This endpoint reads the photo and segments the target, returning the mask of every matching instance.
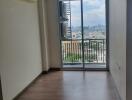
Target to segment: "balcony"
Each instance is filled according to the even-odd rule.
[[[106,39],[84,39],[84,43],[82,45],[82,40],[76,40],[66,41],[62,41],[62,51],[63,63],[64,67],[68,68],[70,67],[74,68],[75,67],[81,67],[84,62],[86,68],[106,68]]]

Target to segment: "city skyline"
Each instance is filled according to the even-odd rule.
[[[84,18],[83,16],[84,22],[84,26],[93,26],[101,24],[102,25],[106,25],[105,16],[105,0],[83,0],[83,14]],[[73,27],[81,26],[81,18],[80,20],[81,14],[81,8],[80,10],[81,5],[80,1],[70,1],[71,3],[71,17],[72,23],[71,23]]]

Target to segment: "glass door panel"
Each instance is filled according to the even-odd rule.
[[[59,3],[60,4],[62,13],[60,13],[61,15],[60,19],[61,19],[60,25],[61,29],[61,38],[62,50],[62,54],[63,68],[81,68],[83,67],[82,62],[83,64],[82,59],[83,59],[82,52],[82,41],[81,24],[81,4],[80,0],[64,0]]]
[[[106,1],[104,0],[83,0],[83,28],[84,48],[84,60],[85,68],[106,68]]]

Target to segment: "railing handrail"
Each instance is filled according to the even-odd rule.
[[[82,39],[61,39],[61,41],[82,41]],[[83,39],[84,41],[87,40],[107,40],[105,39]]]

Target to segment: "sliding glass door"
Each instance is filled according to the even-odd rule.
[[[83,36],[84,56],[84,60],[85,68],[106,68],[106,1],[104,0],[83,0],[82,7],[83,5]]]
[[[63,67],[66,68],[83,68],[83,62],[82,58],[83,60],[82,49],[82,40],[81,23],[81,8],[80,10],[81,4],[80,0],[75,0],[71,1],[73,0],[67,1],[69,0],[64,0],[59,2],[60,8],[60,17],[61,15],[60,20],[61,20],[60,25],[61,29],[60,32],[61,30],[61,35],[62,55]]]
[[[106,68],[106,8],[106,4],[105,0],[61,0],[59,1],[60,21],[60,26],[61,42],[62,58],[63,68],[74,68],[93,69],[98,69]]]

